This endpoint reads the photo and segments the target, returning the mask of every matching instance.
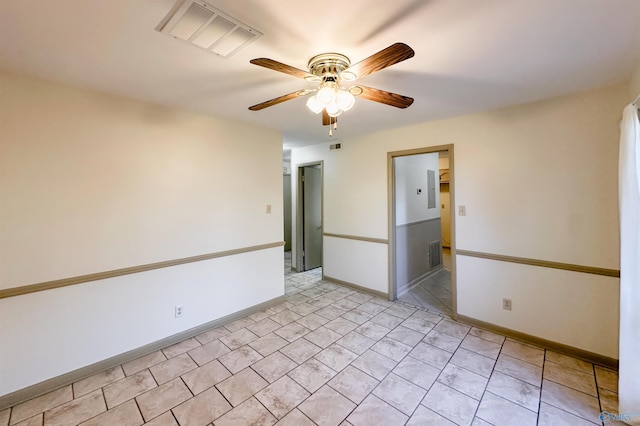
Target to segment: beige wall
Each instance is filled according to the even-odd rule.
[[[612,269],[619,269],[617,191],[618,122],[629,87],[621,85],[514,107],[371,134],[360,138],[342,141],[343,150],[330,152],[327,145],[300,148],[292,152],[292,163],[325,160],[325,232],[386,239],[388,235],[387,199],[387,152],[453,143],[455,156],[455,205],[466,205],[467,216],[456,216],[456,247],[460,249]],[[514,267],[506,263],[458,256],[458,313],[471,317],[608,356],[617,357],[617,323],[618,279],[545,269],[532,275],[526,268],[519,271],[522,276],[506,273]],[[325,274],[380,291],[386,291],[388,284],[388,256],[377,247],[377,257],[358,261],[367,267],[350,273],[349,280],[339,274],[345,270],[342,253],[336,252],[325,258]],[[355,244],[346,241],[337,246],[351,257],[358,257]],[[501,310],[502,296],[513,299],[513,312]],[[574,333],[576,326],[587,332]]]
[[[0,72],[0,128],[0,289],[221,251],[283,241],[282,167],[282,136],[277,131],[87,91]],[[282,247],[109,279],[22,296],[0,299],[0,341],[4,343],[0,352],[0,396],[19,389],[161,339],[284,294]],[[174,319],[174,305],[183,304],[184,317]],[[266,204],[272,205],[272,214],[266,215]]]
[[[3,266],[0,270],[0,288],[4,288],[223,250],[280,240],[282,206],[280,184],[274,190],[273,179],[281,180],[280,158],[275,166],[270,164],[274,157],[281,157],[281,135],[275,131],[127,100],[36,81],[4,76],[2,95],[2,140],[0,197],[8,207],[0,211],[3,236],[0,252]],[[274,213],[265,215],[265,204],[272,204]],[[39,263],[37,268],[30,267],[34,259]]]

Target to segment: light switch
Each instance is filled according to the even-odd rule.
[[[272,207],[271,204],[267,204],[266,207],[266,214],[271,214]]]
[[[458,207],[459,212],[459,216],[466,216],[466,206],[464,205],[459,205],[459,209]]]

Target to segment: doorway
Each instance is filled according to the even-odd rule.
[[[292,193],[291,150],[283,150],[283,216],[284,238],[285,245],[284,248],[285,252],[289,252],[292,250]],[[289,253],[289,261],[291,260]]]
[[[322,266],[323,244],[323,208],[322,204],[323,178],[323,164],[321,162],[298,166],[298,217],[297,232],[298,238],[297,245],[298,249],[297,268],[298,272],[308,271]]]
[[[389,209],[390,248],[389,253],[390,269],[390,298],[437,311],[455,318],[456,313],[455,298],[455,257],[450,253],[455,252],[453,217],[451,206],[453,202],[453,145],[388,153],[389,192],[390,196]]]

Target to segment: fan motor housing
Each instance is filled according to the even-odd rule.
[[[308,63],[309,72],[315,76],[322,77],[329,73],[337,76],[351,65],[349,58],[344,55],[336,53],[325,53],[314,56],[310,59]]]

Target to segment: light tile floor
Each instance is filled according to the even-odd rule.
[[[287,302],[238,320],[0,412],[0,425],[106,425],[110,426],[243,425],[339,425],[343,426],[444,425],[600,425],[600,411],[617,412],[617,372],[456,322],[439,313],[398,302],[394,303],[321,280],[321,270],[292,274],[289,261],[285,262]]]
[[[451,274],[449,270],[442,268],[411,288],[405,293],[397,297],[402,302],[433,311],[449,316],[451,316],[452,295],[451,290]]]
[[[398,299],[403,302],[443,314],[447,316],[451,316],[452,297],[451,286],[451,256],[449,248],[443,248],[443,268],[423,280],[412,287],[405,293],[399,296]]]

